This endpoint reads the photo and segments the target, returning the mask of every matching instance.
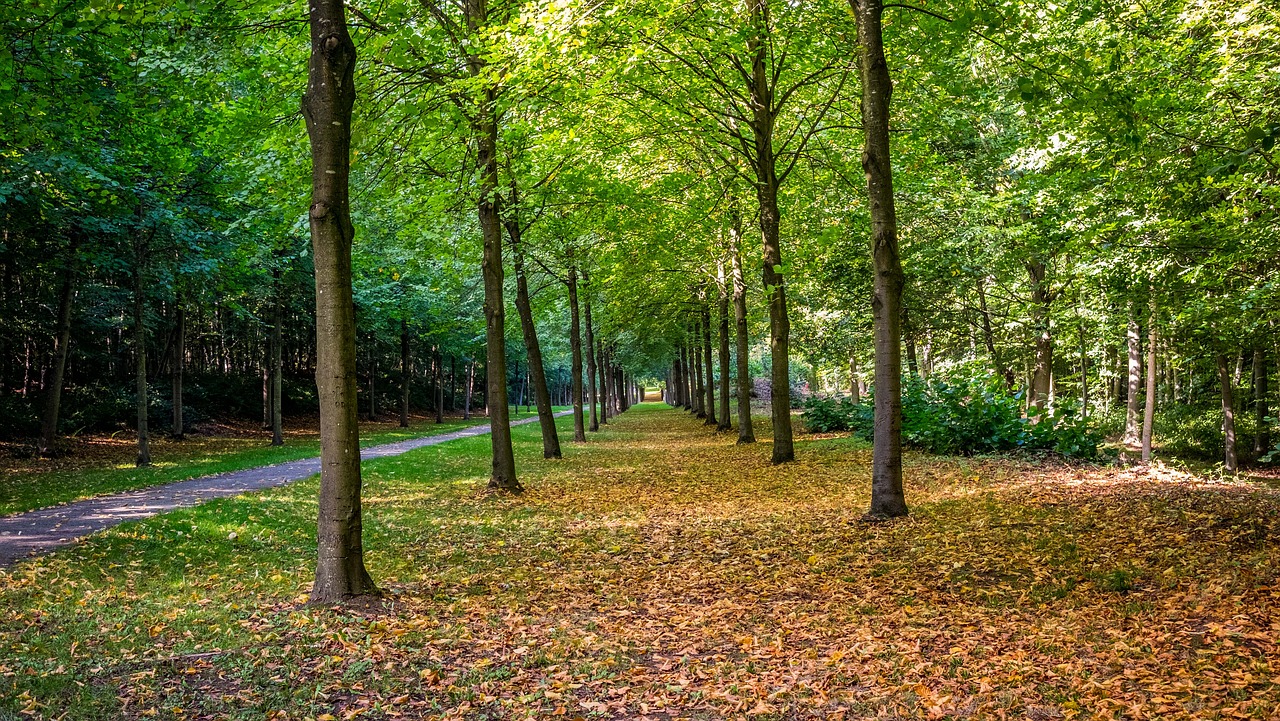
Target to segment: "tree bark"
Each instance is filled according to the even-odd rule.
[[[730,414],[731,368],[729,332],[729,293],[725,285],[722,266],[719,300],[719,313],[718,346],[720,377],[720,390],[719,409],[717,431],[727,431],[732,429]]]
[[[1256,431],[1254,443],[1254,453],[1259,456],[1268,452],[1271,446],[1268,417],[1269,413],[1268,395],[1269,391],[1269,379],[1266,350],[1261,347],[1256,347],[1253,354],[1254,395],[1257,433]]]
[[[137,434],[137,454],[135,464],[138,468],[151,465],[149,449],[148,414],[149,399],[148,394],[146,334],[145,319],[145,304],[143,276],[147,254],[144,241],[139,237],[135,241],[135,262],[133,276],[133,319],[134,323],[133,336],[135,355],[135,399]],[[140,227],[137,231],[140,237],[142,231]],[[139,211],[139,222],[142,216]]]
[[[600,423],[607,424],[611,414],[609,404],[609,393],[607,377],[609,360],[602,340],[597,339],[597,370],[599,382]]]
[[[357,53],[348,32],[342,0],[311,0],[309,15],[311,46],[308,86],[302,102],[313,157],[312,196],[309,214],[316,282],[317,380],[321,427],[321,482],[319,504],[317,569],[310,598],[312,603],[331,603],[355,596],[378,593],[363,560],[360,457],[356,381],[355,325],[351,277],[351,247],[354,231],[350,218],[348,190],[351,114],[355,96],[353,73]]]
[[[1153,301],[1149,320],[1146,377],[1146,395],[1141,439],[1142,447],[1142,463],[1147,464],[1151,461],[1154,416],[1156,404],[1157,374],[1157,360],[1156,349],[1157,345],[1156,316],[1155,305]]]
[[[860,72],[863,90],[861,108],[865,140],[862,164],[866,175],[872,227],[872,254],[874,270],[873,311],[875,354],[875,395],[871,517],[895,517],[907,514],[902,475],[901,431],[902,419],[901,392],[901,336],[903,273],[899,257],[890,150],[889,114],[892,86],[884,54],[882,30],[882,0],[851,0],[856,19],[860,52]]]
[[[74,296],[74,275],[71,265],[75,256],[75,241],[70,244],[66,264],[62,270],[62,280],[59,292],[58,316],[54,341],[53,365],[49,380],[46,384],[39,447],[39,455],[46,456],[51,454],[57,434],[60,411],[60,401],[63,388],[70,338],[71,315]],[[181,307],[179,303],[178,317],[181,318]],[[3,358],[0,363],[6,362]]]
[[[410,335],[407,320],[402,317],[400,327],[401,363],[400,374],[401,378],[400,419],[400,427],[405,428],[409,427],[410,386],[411,378],[411,354]]]
[[[1038,260],[1027,260],[1026,265],[1032,287],[1032,328],[1034,333],[1035,361],[1031,386],[1029,390],[1030,402],[1038,411],[1034,418],[1035,423],[1041,421],[1047,413],[1051,392],[1051,380],[1053,361],[1053,353],[1050,323],[1050,306],[1055,296],[1048,286],[1047,269],[1044,263]]]
[[[1126,418],[1125,430],[1123,443],[1130,448],[1137,446],[1140,442],[1140,430],[1138,418],[1138,405],[1142,376],[1141,337],[1135,306],[1131,311],[1127,331],[1128,371]]]
[[[282,350],[283,340],[284,304],[280,295],[282,291],[277,270],[276,276],[271,349],[271,381],[270,385],[271,411],[272,446],[283,446],[282,421],[282,388],[283,354]]]
[[[185,438],[184,400],[184,381],[186,357],[185,339],[186,335],[186,321],[185,310],[180,293],[176,300],[173,354],[173,367],[171,373],[172,436],[176,440],[181,440]]]
[[[1004,364],[1003,360],[995,345],[990,311],[987,304],[983,281],[980,277],[976,284],[976,288],[980,311],[984,342],[996,372],[1003,378],[1007,389],[1011,391],[1015,384],[1015,378],[1011,368]]]
[[[583,388],[583,360],[579,303],[578,299],[577,268],[571,264],[568,273],[568,289],[570,317],[571,385],[575,442],[586,442],[584,415]]]
[[[439,345],[435,345],[433,357],[434,397],[433,404],[435,407],[436,417],[435,421],[438,425],[444,422],[444,406],[443,357]]]
[[[701,318],[702,340],[706,382],[705,401],[705,425],[718,425],[716,417],[716,407],[713,350],[711,338],[711,319],[708,299],[704,299],[701,304]]]
[[[562,456],[540,345],[533,317],[524,263],[524,252],[522,242],[522,230],[517,216],[519,200],[514,185],[511,190],[511,202],[504,222],[511,242],[513,263],[516,279],[516,303],[521,327],[540,425],[544,458],[558,458]]]
[[[733,291],[732,303],[734,308],[737,385],[737,411],[739,427],[738,445],[756,442],[750,404],[752,385],[749,362],[749,343],[745,283],[741,255],[741,230],[740,217],[735,209],[732,216],[731,233],[731,268]]]
[[[588,271],[583,270],[583,279],[584,294],[583,301],[584,327],[585,335],[584,339],[586,356],[586,382],[589,410],[589,431],[594,432],[599,432],[599,419],[597,415],[596,362],[594,347],[594,336],[592,325]]]
[[[1232,373],[1227,356],[1219,353],[1217,360],[1222,407],[1224,416],[1223,426],[1224,438],[1224,472],[1235,474],[1237,470],[1236,439],[1234,420],[1234,410],[1232,380]]]
[[[860,403],[860,392],[856,356],[852,353],[850,353],[849,361],[850,365],[850,394],[852,403],[856,405]]]
[[[497,210],[497,123],[495,104],[495,91],[491,85],[478,90],[477,104],[474,110],[473,129],[477,145],[478,194],[477,209],[483,240],[484,311],[486,322],[486,362],[492,462],[489,488],[517,493],[524,490],[517,479],[511,438],[505,348],[505,304],[503,298],[503,269],[500,219]],[[470,35],[474,38],[487,22],[486,0],[463,0],[463,9]],[[469,72],[473,78],[481,76],[484,66],[484,60],[476,54],[469,54],[467,59]]]
[[[464,406],[464,420],[469,420],[471,417],[471,402],[474,389],[475,361],[471,360],[468,364],[467,371],[467,376]]]
[[[694,415],[699,418],[706,418],[706,388],[704,384],[703,367],[703,346],[700,336],[699,321],[695,321],[693,328],[692,339],[693,343],[692,358],[694,369],[695,386],[694,395]],[[620,400],[623,394],[619,391]]]

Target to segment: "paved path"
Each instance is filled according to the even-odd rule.
[[[30,555],[44,552],[73,543],[76,539],[127,521],[142,519],[177,509],[196,505],[204,501],[282,485],[310,477],[320,472],[320,459],[316,457],[204,477],[122,493],[100,496],[76,502],[0,518],[0,569]],[[399,455],[410,450],[491,432],[487,423],[455,431],[361,449],[361,460]],[[537,416],[512,422],[512,426],[536,422]],[[564,411],[554,415],[560,417],[573,412]]]

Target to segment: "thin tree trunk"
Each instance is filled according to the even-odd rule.
[[[584,340],[586,355],[586,385],[588,397],[589,413],[589,430],[593,432],[599,432],[599,419],[597,415],[596,363],[592,323],[588,273],[584,269],[583,276],[584,295],[583,300],[584,328],[585,334]]]
[[[411,354],[410,335],[407,320],[402,318],[400,330],[401,352],[401,372],[400,427],[405,428],[409,427],[411,367]]]
[[[577,293],[577,270],[571,263],[568,274],[568,292],[570,315],[571,383],[574,431],[574,441],[586,442],[584,416],[583,389],[583,360],[580,315]]]
[[[312,603],[330,603],[354,596],[378,593],[363,560],[360,461],[356,389],[355,329],[351,279],[351,245],[354,234],[349,212],[348,189],[351,113],[355,96],[353,76],[356,52],[347,30],[342,0],[310,0],[311,49],[308,87],[302,103],[312,150],[312,200],[309,213],[316,281],[317,377],[321,426],[321,483],[319,504],[317,569],[310,599]]]
[[[282,291],[277,272],[275,293],[271,347],[271,410],[272,446],[283,446],[282,419],[283,324],[284,320],[284,303],[280,295]]]
[[[443,358],[439,345],[435,345],[433,356],[434,392],[434,402],[436,417],[435,421],[438,425],[444,422],[444,405]]]
[[[608,361],[602,340],[597,340],[597,354],[598,364],[597,372],[599,377],[600,423],[607,424],[610,416],[609,407],[609,398],[607,376]]]
[[[737,381],[737,410],[739,429],[738,444],[755,443],[755,438],[750,406],[752,385],[749,362],[749,345],[745,281],[742,265],[741,252],[741,232],[740,217],[735,209],[732,216],[731,235],[731,266],[735,328],[735,341]]]
[[[148,414],[148,393],[146,335],[143,279],[146,254],[143,241],[139,238],[136,243],[133,279],[134,326],[135,366],[135,375],[137,443],[136,467],[143,467],[151,465],[149,449]],[[141,234],[141,227],[137,232]]]
[[[694,415],[699,418],[705,418],[707,414],[705,409],[706,397],[706,388],[704,384],[703,367],[703,347],[700,336],[699,322],[695,321],[693,329],[693,359],[695,383],[694,402]],[[620,400],[622,396],[621,390],[619,396]]]
[[[1050,307],[1053,300],[1053,292],[1048,288],[1047,269],[1043,262],[1036,260],[1028,260],[1026,265],[1032,286],[1032,328],[1034,333],[1035,359],[1032,381],[1029,391],[1031,404],[1038,410],[1033,421],[1038,422],[1046,416],[1050,399],[1052,386],[1053,349],[1050,322]]]
[[[1224,471],[1234,474],[1237,470],[1236,441],[1232,381],[1232,374],[1227,356],[1221,353],[1217,358],[1218,371],[1222,406],[1224,417],[1223,425],[1224,439]]]
[[[376,389],[377,359],[373,349],[373,340],[371,337],[370,342],[371,347],[369,355],[370,360],[369,383],[369,421],[377,421]]]
[[[175,321],[173,353],[173,365],[171,373],[172,435],[175,440],[185,439],[184,399],[184,381],[186,358],[186,316],[181,294],[176,299]]]
[[[1078,326],[1079,335],[1081,398],[1081,408],[1082,418],[1088,419],[1089,415],[1090,398],[1089,393],[1087,347],[1084,325],[1082,321]]]
[[[1146,375],[1146,395],[1141,439],[1142,447],[1142,460],[1143,464],[1149,464],[1151,459],[1154,416],[1156,404],[1157,374],[1157,365],[1156,344],[1157,338],[1155,305],[1153,301],[1149,320]]]
[[[1127,331],[1128,371],[1126,418],[1125,432],[1123,441],[1125,445],[1132,448],[1140,444],[1140,430],[1138,418],[1138,405],[1142,376],[1141,340],[1135,305],[1131,310]]]
[[[861,108],[865,141],[862,163],[867,179],[872,231],[872,253],[874,269],[873,308],[875,355],[875,398],[871,517],[893,517],[905,515],[908,511],[903,490],[901,440],[902,413],[900,380],[901,372],[901,335],[903,275],[899,255],[892,181],[889,129],[889,111],[892,88],[883,48],[881,0],[851,0],[856,19],[860,52],[860,72],[863,91]]]
[[[39,447],[39,455],[46,456],[51,454],[57,434],[60,411],[60,402],[63,386],[70,339],[71,314],[74,296],[74,277],[71,265],[75,255],[75,242],[72,241],[62,274],[62,282],[59,291],[58,317],[54,339],[54,355],[51,376],[46,384]],[[0,358],[0,363],[7,363],[7,359]],[[181,319],[181,305],[177,316]]]
[[[562,454],[538,336],[532,313],[524,264],[524,252],[522,242],[522,230],[517,216],[519,200],[514,185],[511,191],[511,201],[505,222],[512,248],[513,266],[516,277],[516,304],[522,332],[540,425],[544,458],[560,458]]]
[[[706,384],[705,399],[705,414],[706,418],[705,425],[718,425],[716,417],[716,409],[713,349],[711,338],[711,320],[708,300],[704,299],[701,304],[701,321],[703,352],[705,367]]]
[[[464,406],[464,420],[470,420],[471,416],[471,405],[474,386],[475,366],[475,361],[473,360],[468,363],[467,376]]]
[[[717,430],[724,431],[731,430],[730,405],[731,382],[729,326],[729,293],[726,287],[722,265],[719,289],[719,318],[718,341],[720,380],[719,419]]]
[[[996,372],[1004,379],[1007,389],[1012,390],[1015,383],[1014,375],[1011,369],[1005,365],[1002,358],[995,345],[990,312],[987,305],[983,278],[978,278],[976,288],[979,304],[984,342]]]
[[[850,394],[852,403],[856,405],[860,403],[860,392],[856,356],[851,352],[849,357],[850,369]]]
[[[1268,395],[1269,391],[1269,382],[1266,350],[1259,346],[1255,348],[1253,353],[1254,395],[1257,431],[1255,435],[1254,448],[1254,453],[1259,456],[1268,452],[1271,446],[1268,417],[1269,413]]]

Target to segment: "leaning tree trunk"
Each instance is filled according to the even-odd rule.
[[[400,373],[401,379],[400,427],[405,428],[409,427],[410,384],[411,378],[411,356],[410,335],[407,320],[402,318],[400,331],[401,351],[401,364]]]
[[[1012,369],[1005,365],[1001,356],[996,347],[991,319],[991,314],[987,306],[985,290],[982,277],[976,282],[976,292],[979,303],[980,316],[982,324],[984,343],[990,357],[995,370],[1005,381],[1006,389],[1011,391],[1016,383]]]
[[[350,157],[350,125],[355,93],[353,77],[356,52],[348,32],[342,0],[310,0],[311,52],[308,85],[302,104],[313,156],[312,197],[309,213],[315,271],[316,297],[317,359],[316,372],[321,424],[321,482],[319,504],[317,569],[310,598],[312,603],[329,603],[360,595],[378,593],[363,560],[360,459],[356,378],[355,324],[351,274],[351,247],[354,231],[350,218],[348,184]]]
[[[63,387],[70,339],[70,325],[75,286],[71,265],[74,255],[74,244],[72,244],[66,267],[62,271],[62,281],[59,293],[59,302],[57,328],[54,340],[54,356],[51,376],[46,386],[39,447],[39,455],[46,456],[51,453],[57,435],[61,395]]]
[[[574,431],[574,442],[586,442],[584,415],[583,387],[583,360],[580,315],[577,292],[577,268],[570,266],[568,274],[568,291],[570,315],[571,385]]]
[[[1269,414],[1268,395],[1268,372],[1266,351],[1261,346],[1254,349],[1253,361],[1254,383],[1254,395],[1257,431],[1255,435],[1254,448],[1255,455],[1261,455],[1270,451],[1271,443],[1268,418]]]
[[[492,462],[489,488],[517,493],[523,490],[517,478],[513,453],[508,400],[505,348],[505,305],[503,297],[503,270],[501,228],[496,199],[498,177],[497,160],[497,124],[494,88],[487,85],[478,91],[477,106],[474,110],[473,127],[477,148],[478,194],[477,209],[483,242],[484,313],[486,322],[486,362]],[[486,0],[463,0],[463,10],[470,35],[474,37],[487,22]],[[469,72],[474,79],[483,73],[485,62],[478,54],[470,54],[467,59]]]
[[[1146,393],[1141,442],[1141,455],[1143,464],[1150,463],[1152,452],[1153,426],[1156,401],[1157,377],[1156,373],[1157,369],[1156,343],[1157,339],[1155,306],[1153,302],[1149,323],[1146,376]]]
[[[739,427],[738,444],[755,443],[755,438],[750,403],[752,385],[749,362],[749,343],[745,283],[740,248],[741,233],[739,216],[735,210],[732,217],[731,240],[731,264],[735,326],[735,336],[737,397],[737,411]]]
[[[589,409],[589,431],[594,432],[599,432],[599,420],[596,407],[597,400],[596,377],[596,362],[594,348],[594,336],[592,328],[592,324],[588,273],[584,269],[583,276],[583,286],[585,291],[583,301],[584,329],[584,339],[586,358],[586,385]]]
[[[284,305],[279,295],[279,284],[277,280],[277,293],[274,305],[273,324],[271,346],[271,406],[272,446],[283,446],[282,421],[282,357],[284,310]]]
[[[705,425],[718,425],[716,417],[716,408],[713,351],[711,338],[709,302],[705,298],[701,305],[701,318],[702,340],[706,380],[705,403],[705,412],[706,418]]]
[[[1141,338],[1135,309],[1131,309],[1127,330],[1128,371],[1126,420],[1123,444],[1132,448],[1140,443],[1140,430],[1138,416],[1138,402],[1142,376]]]
[[[892,87],[884,54],[882,30],[882,0],[851,0],[856,18],[860,51],[860,69],[863,91],[861,109],[865,140],[862,162],[867,180],[872,230],[872,253],[874,270],[873,309],[875,356],[874,380],[875,392],[872,494],[870,514],[875,517],[897,517],[907,513],[902,477],[901,338],[902,293],[904,281],[899,255],[893,192],[889,132],[889,111]]]
[[[148,389],[145,314],[143,279],[146,256],[143,240],[137,239],[135,251],[135,265],[133,275],[133,291],[134,317],[133,340],[135,348],[135,362],[137,446],[136,467],[143,467],[151,465],[149,449],[148,416]]]
[[[1220,386],[1222,408],[1224,416],[1223,424],[1224,440],[1224,472],[1233,473],[1237,472],[1236,438],[1234,420],[1234,411],[1232,381],[1232,375],[1228,359],[1224,353],[1217,356],[1218,373]]]
[[[511,243],[514,272],[516,276],[516,304],[521,327],[539,420],[543,445],[544,458],[558,458],[562,456],[540,345],[533,317],[524,265],[524,254],[522,241],[522,231],[517,218],[509,217],[505,223]],[[518,211],[518,200],[513,186],[511,207],[508,216]]]
[[[186,328],[185,311],[180,293],[176,303],[176,315],[174,332],[175,336],[173,348],[173,363],[171,381],[172,427],[172,437],[176,440],[182,440],[185,436],[184,401],[184,381],[186,358],[186,348],[185,344]]]
[[[720,286],[719,309],[718,348],[720,376],[719,423],[716,430],[724,431],[731,430],[730,405],[731,379],[729,333],[729,295],[724,283],[723,270],[722,265]]]

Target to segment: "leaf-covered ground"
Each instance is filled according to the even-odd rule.
[[[536,426],[515,429],[527,495],[501,499],[482,493],[488,439],[468,439],[366,464],[369,563],[388,594],[386,601],[338,611],[301,607],[312,566],[315,481],[131,524],[0,578],[0,712],[69,719],[155,716],[161,718],[757,718],[1276,718],[1279,714],[1280,495],[1264,488],[1200,482],[1177,474],[910,457],[907,471],[912,517],[883,525],[858,521],[867,504],[869,450],[844,439],[802,439],[794,465],[770,467],[767,444],[741,448],[678,411],[640,405],[558,463],[538,459]]]

